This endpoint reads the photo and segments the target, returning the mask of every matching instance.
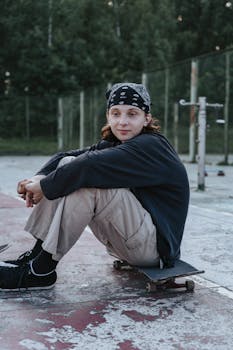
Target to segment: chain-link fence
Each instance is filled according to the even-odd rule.
[[[233,153],[233,73],[233,51],[228,51],[204,56],[182,62],[154,72],[144,74],[129,72],[120,80],[125,81],[145,82],[149,90],[152,98],[152,114],[160,120],[162,130],[177,149],[179,153],[190,153],[190,122],[196,130],[196,124],[190,107],[184,107],[178,104],[181,99],[197,101],[198,96],[205,96],[208,103],[224,103],[224,108],[207,110],[207,153],[214,153],[225,154],[227,140],[227,152]],[[105,124],[106,105],[105,100],[105,92],[108,84],[105,82],[86,91],[79,91],[69,96],[51,96],[35,97],[26,95],[18,97],[9,95],[0,97],[0,153],[9,151],[4,146],[4,141],[12,140],[13,143],[20,139],[20,145],[30,145],[32,152],[50,153],[59,149],[76,148],[89,145],[99,140],[101,127]],[[195,73],[192,68],[192,61],[196,64]],[[20,147],[14,151],[20,151]],[[198,111],[196,107],[196,116]]]
[[[224,153],[225,140],[228,136],[228,152],[233,152],[233,89],[231,89],[233,81],[233,52],[229,51],[224,53],[200,57],[194,60],[196,63],[196,71],[192,72],[192,60],[188,60],[182,63],[169,67],[165,70],[158,71],[147,75],[148,87],[151,93],[154,104],[153,109],[156,116],[157,114],[161,122],[163,131],[176,147],[180,153],[188,153],[190,145],[189,142],[192,112],[190,107],[183,107],[177,104],[182,98],[189,102],[192,97],[192,80],[195,80],[195,84],[196,94],[194,102],[198,102],[198,96],[205,96],[208,103],[217,103],[224,104],[223,108],[207,109],[207,153]],[[195,112],[197,121],[198,110],[196,107]],[[193,79],[192,74],[197,74]],[[196,129],[196,123],[194,125]]]
[[[106,108],[104,94],[106,89],[106,85],[79,92],[78,94],[66,97],[60,97],[58,100],[58,142],[60,149],[78,147],[82,148],[83,147],[95,143],[100,137],[100,131],[106,120],[105,113],[106,115]]]

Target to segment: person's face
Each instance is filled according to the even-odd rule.
[[[139,108],[131,105],[115,105],[110,108],[107,114],[107,120],[112,132],[116,138],[122,142],[124,142],[136,136],[141,133],[143,127],[149,123],[151,119],[151,115],[146,113]]]

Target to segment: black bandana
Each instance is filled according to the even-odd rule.
[[[115,105],[131,105],[137,107],[141,109],[146,113],[150,113],[150,106],[151,104],[150,97],[146,89],[142,84],[128,83],[120,83],[113,85],[111,89],[107,91],[106,95],[107,101],[107,109],[108,109]]]

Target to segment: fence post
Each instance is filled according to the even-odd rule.
[[[73,96],[72,96],[68,98],[67,101],[69,107],[67,115],[68,119],[68,142],[69,148],[71,148],[73,144]]]
[[[57,130],[58,148],[59,151],[63,150],[64,144],[63,125],[64,127],[63,122],[64,115],[63,112],[63,101],[61,97],[59,97],[58,100],[58,119],[57,123],[58,127]]]
[[[94,141],[96,141],[98,137],[98,112],[97,114],[98,109],[97,94],[96,88],[94,88],[93,102],[93,106],[94,122],[93,128]]]
[[[179,142],[178,133],[178,123],[179,115],[178,113],[179,109],[178,104],[176,101],[174,104],[174,118],[173,122],[174,138],[174,147],[177,152],[179,151],[179,147],[178,140]]]
[[[170,74],[169,68],[166,68],[165,71],[165,92],[164,109],[164,135],[167,136],[168,118],[168,113],[169,95],[169,72]]]
[[[79,147],[81,150],[84,146],[84,91],[81,91],[80,94],[80,126],[79,143]]]
[[[225,94],[224,113],[224,122],[225,120],[224,129],[224,163],[227,164],[228,164],[229,141],[229,110],[230,90],[230,52],[226,52],[226,58],[225,65],[226,63],[225,70]]]
[[[148,81],[148,77],[146,73],[142,73],[142,79],[141,77],[142,84],[146,87],[147,87]]]
[[[107,90],[110,90],[112,86],[112,84],[113,83],[109,82],[107,84]]]
[[[205,189],[205,162],[206,142],[206,97],[199,97],[199,104],[198,125],[198,190],[200,190],[204,191]]]
[[[30,139],[30,110],[29,97],[27,94],[25,97],[25,117],[26,121],[25,119],[26,125],[26,140],[29,141]]]
[[[195,162],[195,155],[196,141],[195,143],[196,135],[196,121],[195,119],[196,107],[195,105],[197,101],[197,97],[198,77],[198,61],[194,58],[191,63],[191,78],[190,99],[190,103],[191,101],[190,110],[190,118],[189,139],[189,161],[193,163]]]

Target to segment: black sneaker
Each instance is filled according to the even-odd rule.
[[[4,263],[19,266],[23,266],[29,263],[29,261],[33,260],[36,256],[32,249],[22,254],[15,260],[10,260],[4,261]]]
[[[31,263],[23,266],[14,266],[8,267],[11,265],[0,267],[0,291],[15,291],[30,290],[34,290],[49,289],[53,287],[56,281],[57,277],[56,271],[54,270],[44,275],[38,274],[34,274],[31,269]]]

